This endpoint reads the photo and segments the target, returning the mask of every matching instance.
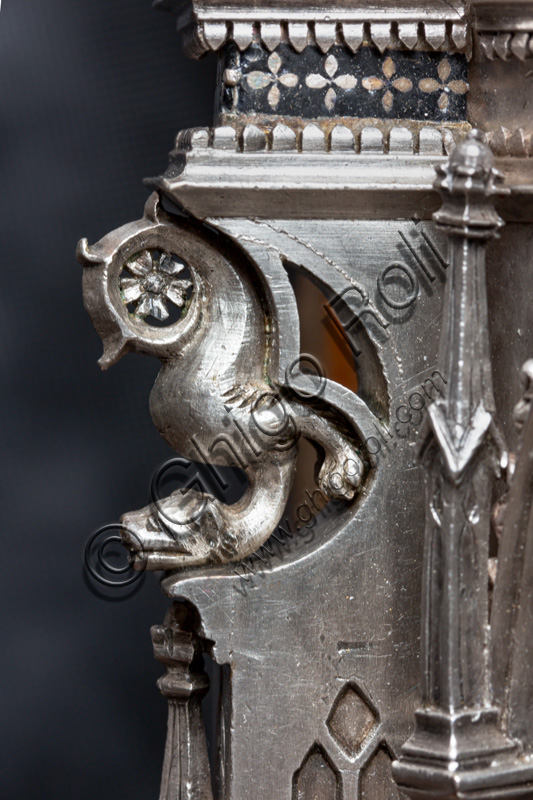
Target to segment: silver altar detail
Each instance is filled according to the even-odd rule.
[[[210,472],[210,488],[197,481],[166,496],[155,479],[149,504],[122,517],[122,537],[136,569],[163,571],[162,586],[173,602],[164,625],[151,629],[155,654],[168,670],[158,684],[169,702],[169,724],[160,800],[396,800],[533,798],[532,674],[533,670],[532,369],[530,262],[533,214],[533,16],[530,2],[443,2],[308,3],[303,0],[162,0],[155,4],[174,14],[189,56],[216,53],[219,74],[214,126],[179,132],[165,173],[147,180],[151,191],[142,216],[93,244],[80,240],[85,305],[104,344],[103,369],[130,352],[157,357],[162,365],[150,398],[150,413],[181,464],[201,464]],[[309,281],[322,296],[323,309],[315,328],[330,326],[348,349],[358,388],[331,377],[330,352],[307,352],[302,345],[306,309],[298,299],[297,278]],[[201,654],[210,655],[219,671],[217,740],[208,753],[200,700],[209,690]],[[228,504],[217,494],[228,466],[245,476],[246,488],[238,501]],[[315,479],[297,480],[315,458]],[[290,517],[295,501],[309,513]]]

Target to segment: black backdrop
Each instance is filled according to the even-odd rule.
[[[192,63],[183,56],[171,16],[151,10],[149,0],[3,0],[0,16],[1,288],[1,411],[3,478],[0,485],[2,524],[2,609],[0,797],[4,799],[103,800],[157,798],[166,724],[166,705],[154,684],[163,669],[153,660],[149,628],[162,620],[167,603],[153,575],[147,575],[133,597],[117,603],[91,593],[82,573],[82,551],[91,531],[148,502],[148,481],[155,467],[171,453],[150,422],[147,399],[157,370],[156,361],[130,355],[105,374],[95,364],[102,348],[81,303],[81,269],[73,257],[77,240],[86,235],[91,243],[120,224],[140,217],[148,191],[140,181],[163,170],[177,130],[211,123],[216,65],[212,58]]]

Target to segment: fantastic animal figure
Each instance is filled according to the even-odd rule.
[[[315,376],[316,391],[303,393],[295,390],[299,371],[294,363],[292,385],[279,386],[274,377],[281,331],[275,326],[264,287],[249,261],[204,227],[187,224],[162,210],[157,192],[148,201],[143,219],[120,228],[90,248],[85,239],[78,244],[78,257],[84,268],[84,303],[105,346],[100,365],[106,369],[129,351],[157,356],[163,364],[151,394],[150,407],[153,421],[165,439],[183,458],[214,465],[241,467],[248,477],[248,488],[238,502],[228,506],[201,489],[187,488],[160,499],[156,488],[151,506],[123,516],[123,541],[131,551],[137,568],[173,569],[239,561],[254,552],[272,534],[282,516],[292,484],[299,435],[309,438],[323,455],[317,483],[326,498],[352,501],[367,469],[357,449],[357,433],[336,416],[320,395],[325,379]],[[159,322],[169,319],[169,303],[179,309],[178,319],[163,327],[148,324],[149,315]],[[191,280],[182,277],[187,269]]]

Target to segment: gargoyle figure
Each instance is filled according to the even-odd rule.
[[[186,226],[160,208],[158,194],[151,195],[143,219],[114,231],[90,248],[84,239],[78,245],[78,257],[84,268],[84,302],[105,347],[99,364],[106,369],[128,351],[157,356],[163,365],[150,396],[152,420],[166,440],[182,456],[193,461],[244,468],[250,484],[241,500],[229,506],[198,490],[179,490],[141,510],[125,514],[123,539],[139,567],[165,570],[241,560],[256,550],[273,532],[282,515],[291,487],[300,433],[315,443],[324,455],[318,478],[319,488],[330,499],[352,500],[366,471],[356,448],[357,432],[347,433],[333,418],[324,401],[313,405],[326,409],[326,417],[288,387],[277,386],[272,377],[272,364],[276,363],[278,334],[256,274],[243,259],[227,255],[220,241],[214,247],[208,234]],[[148,324],[149,315],[161,322],[169,318],[168,303],[180,310],[178,319],[164,327]],[[191,280],[182,278],[187,269]]]

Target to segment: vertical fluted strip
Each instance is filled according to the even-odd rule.
[[[525,363],[522,372],[524,395],[515,410],[515,421],[521,436],[521,444],[517,457],[516,467],[508,495],[498,556],[498,565],[491,622],[492,626],[493,678],[495,701],[502,710],[510,734],[521,742],[526,753],[533,753],[533,679],[533,359]]]

